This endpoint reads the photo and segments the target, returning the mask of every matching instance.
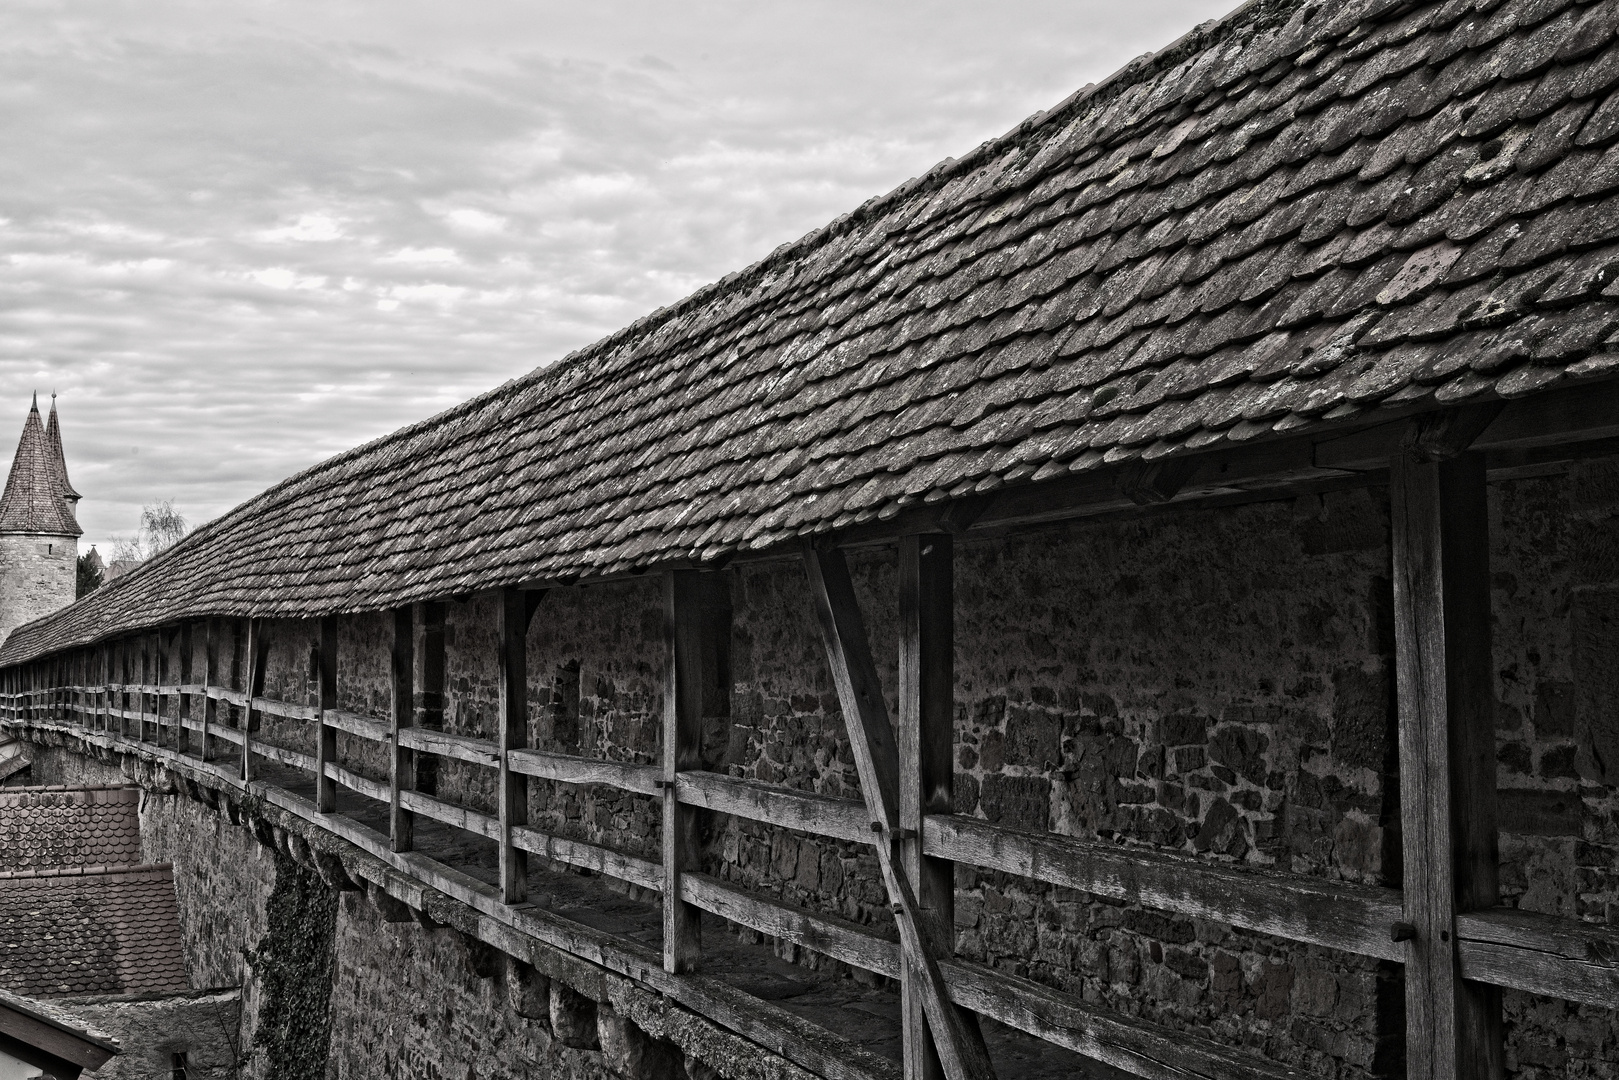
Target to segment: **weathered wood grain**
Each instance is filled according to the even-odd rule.
[[[1403,454],[1391,460],[1390,475],[1400,787],[1406,921],[1416,928],[1405,957],[1407,1070],[1410,1080],[1490,1080],[1504,1073],[1504,1041],[1499,988],[1463,979],[1455,936],[1457,914],[1496,904],[1497,846],[1494,803],[1495,748],[1489,600],[1488,522],[1483,458],[1473,453],[1437,462]]]
[[[401,790],[398,795],[401,805],[412,812],[455,827],[498,841],[501,835],[499,822],[497,817],[446,802],[413,790]]]
[[[414,687],[416,663],[414,645],[414,607],[406,606],[393,610],[390,658],[390,814],[389,835],[391,852],[409,852],[413,846],[413,818],[400,799],[400,791],[414,788],[416,774],[413,750],[405,746],[400,735],[414,724]]]
[[[499,877],[503,901],[509,904],[523,902],[527,893],[527,860],[525,850],[513,842],[512,830],[528,823],[528,777],[509,768],[509,753],[528,745],[528,727],[526,643],[531,602],[543,594],[522,592],[515,588],[501,589],[498,635],[499,698],[497,704],[499,723],[499,754],[497,788],[498,817],[500,826]]]
[[[426,728],[402,728],[397,735],[399,745],[419,752],[423,752],[494,768],[499,768],[500,752],[497,742]]]
[[[1619,928],[1550,915],[1499,908],[1457,915],[1457,933],[1463,978],[1542,995],[1611,1008],[1619,1001]]]
[[[961,960],[945,961],[944,974],[955,1002],[1010,1026],[1132,1074],[1152,1080],[1306,1080],[1303,1072],[1172,1029],[1123,1016],[1031,981]]]
[[[245,742],[245,751],[267,759],[314,773],[317,767],[317,760],[315,756],[273,744],[248,736]]]
[[[644,795],[661,795],[658,783],[662,776],[662,767],[599,760],[531,749],[511,751],[508,755],[510,768],[525,775],[574,784],[601,784]]]
[[[324,723],[331,728],[349,735],[380,743],[390,743],[392,736],[388,722],[340,710],[334,708],[323,712]]]
[[[387,804],[391,801],[390,787],[384,784],[347,769],[333,762],[327,762],[324,768],[326,777],[368,798]]]
[[[327,615],[319,620],[318,657],[318,700],[316,742],[316,805],[318,812],[327,813],[335,811],[337,794],[334,779],[327,773],[326,764],[336,762],[336,729],[327,722],[326,715],[337,706],[338,627],[337,616]]]
[[[1316,879],[1300,875],[1204,862],[1190,857],[1113,845],[950,815],[929,815],[923,825],[923,851],[945,858],[1191,917],[1225,923],[1292,940],[1392,960],[1404,959],[1404,947],[1390,939],[1391,926],[1404,918],[1400,890]]]
[[[925,815],[950,813],[953,805],[954,700],[953,543],[950,534],[904,536],[899,544],[898,753],[900,856],[905,875],[913,885],[919,907],[942,927],[952,927],[954,914],[954,864],[924,853],[921,832]],[[924,1002],[926,973],[907,964],[901,974],[901,1016],[904,1070],[907,1080],[942,1080],[945,1074],[928,1024]],[[976,1025],[976,1016],[962,1015],[963,1025]]]
[[[679,772],[701,767],[703,642],[702,637],[702,588],[697,571],[677,570],[664,574],[664,639],[662,801],[663,968],[673,975],[697,969],[701,953],[699,912],[685,900],[680,886],[683,873],[702,864],[695,810],[679,801],[677,782]]]
[[[848,964],[892,978],[899,978],[901,973],[899,941],[879,936],[868,928],[834,916],[811,912],[760,898],[727,885],[706,874],[688,873],[682,877],[683,896],[690,903],[730,921],[790,942]]]
[[[554,836],[525,825],[513,827],[511,834],[513,843],[524,851],[555,861],[592,870],[653,891],[662,891],[663,873],[660,863],[619,852],[606,847]]]
[[[683,803],[747,819],[814,834],[854,842],[867,843],[871,842],[870,813],[862,802],[801,791],[746,778],[739,778],[693,769],[677,777],[677,795]]]

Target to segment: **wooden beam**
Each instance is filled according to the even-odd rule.
[[[265,665],[268,649],[268,638],[263,620],[258,618],[249,618],[247,622],[247,660],[248,664],[246,692],[247,697],[243,707],[240,776],[245,783],[253,779],[251,762],[254,742],[250,735],[258,729],[253,699],[262,694],[265,678]]]
[[[327,711],[337,709],[338,625],[336,616],[327,615],[319,620],[318,661],[318,711],[316,721],[317,768],[316,773],[316,811],[323,813],[335,812],[337,793],[335,780],[327,773],[326,765],[336,763],[336,730],[326,720]]]
[[[915,890],[917,905],[949,933],[953,933],[954,864],[925,854],[921,835],[925,816],[953,812],[954,643],[953,632],[953,539],[948,533],[903,536],[899,545],[898,743],[900,855],[905,874]],[[901,1002],[904,1070],[907,1080],[941,1080],[944,1074],[926,1016],[924,973],[907,964],[901,972]],[[976,1017],[969,1013],[961,1017],[964,1026],[977,1025]],[[946,954],[953,953],[953,942],[945,941]]]
[[[183,754],[190,751],[190,736],[187,723],[191,718],[193,695],[182,688],[191,684],[193,669],[193,624],[188,621],[180,627],[180,652],[178,676],[182,687],[177,704],[176,750]]]
[[[681,804],[676,783],[679,772],[700,768],[702,731],[702,593],[697,570],[667,571],[664,582],[664,643],[662,821],[663,904],[663,968],[672,975],[696,970],[700,957],[700,911],[683,898],[681,886],[682,873],[700,866],[695,808]]]
[[[950,953],[949,929],[939,924],[933,912],[920,907],[898,854],[899,805],[898,750],[843,552],[804,547],[805,564],[865,803],[873,818],[874,847],[900,935],[904,964],[915,971],[914,985],[922,1002],[944,1074],[950,1080],[982,1080],[995,1074],[977,1026],[967,1024],[952,1004],[937,962]]]
[[[217,725],[218,702],[209,689],[220,684],[219,661],[220,628],[217,619],[210,618],[204,621],[204,659],[202,724],[199,741],[199,758],[206,763],[214,757],[216,748],[213,741],[212,731]]]
[[[732,777],[712,772],[692,771],[681,774],[677,781],[678,797],[684,803],[762,823],[863,844],[871,842],[870,815],[863,802],[801,791],[750,779]]]
[[[1457,916],[1463,978],[1609,1008],[1619,999],[1619,928],[1570,918],[1499,908]]]
[[[1404,918],[1400,891],[1246,866],[1214,863],[1171,853],[1117,845],[993,823],[958,815],[929,815],[922,829],[924,851],[941,857],[1179,915],[1223,923],[1290,940],[1391,960],[1404,960],[1405,946],[1391,940],[1392,928]]]
[[[1390,474],[1401,810],[1406,921],[1415,929],[1405,959],[1408,1074],[1411,1080],[1490,1080],[1504,1075],[1504,1046],[1500,989],[1462,978],[1457,937],[1457,914],[1494,907],[1497,900],[1497,841],[1494,794],[1495,752],[1490,634],[1488,520],[1483,456],[1473,453],[1435,462],[1404,453],[1392,460]]]
[[[410,727],[402,730],[398,737],[400,745],[421,753],[463,761],[495,769],[500,767],[501,753],[498,741],[420,727]],[[417,762],[420,771],[423,761],[419,758]]]
[[[413,820],[409,810],[402,805],[400,792],[413,789],[416,776],[414,752],[402,744],[401,732],[410,728],[414,720],[415,653],[414,648],[414,607],[407,605],[393,611],[393,631],[391,651],[390,706],[390,822],[389,829],[390,851],[409,852],[413,845]]]
[[[638,794],[661,796],[663,767],[601,760],[530,749],[509,751],[507,758],[510,769],[524,775],[572,784],[602,784]],[[690,801],[685,794],[686,775],[680,778],[680,797],[682,802]]]
[[[499,874],[502,899],[510,905],[527,899],[527,853],[514,843],[513,830],[528,823],[528,777],[511,769],[508,753],[528,746],[528,702],[526,642],[529,619],[542,593],[524,593],[516,588],[504,588],[500,594],[499,659],[499,735],[498,792],[500,831]]]

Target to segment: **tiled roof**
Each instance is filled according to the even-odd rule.
[[[45,432],[53,472],[55,476],[58,493],[68,500],[75,501],[82,497],[73,488],[68,478],[57,410],[53,393],[53,398]]]
[[[89,994],[164,993],[188,990],[171,869],[167,864],[132,868],[89,868],[0,874],[0,982],[0,987],[28,996],[51,997]]]
[[[0,497],[0,533],[16,532],[63,536],[76,536],[81,534],[71,506],[62,495],[66,483],[65,466],[59,467],[55,459],[60,453],[59,438],[54,451],[41,422],[36,400],[29,411],[4,492]]]
[[[57,787],[0,789],[0,871],[32,870],[78,866],[138,864],[141,860],[137,787],[106,787],[78,788]]]
[[[141,626],[206,614],[295,616],[373,609],[528,580],[605,574],[772,547],[950,498],[1341,424],[1387,407],[1415,409],[1530,394],[1561,383],[1614,375],[1619,288],[1619,4],[1545,0],[1258,0],[990,142],[589,348],[424,422],[327,461],[260,495],[84,601],[15,632],[0,649],[5,664]]]

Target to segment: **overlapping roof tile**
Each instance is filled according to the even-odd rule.
[[[52,869],[92,865],[133,865],[141,862],[137,787],[102,786],[81,788],[50,787],[0,789],[0,871]]]
[[[267,491],[81,603],[15,632],[0,649],[6,664],[131,628],[206,614],[299,616],[370,609],[530,580],[607,574],[781,544],[949,498],[1331,425],[1393,404],[1409,409],[1536,393],[1563,382],[1613,376],[1619,356],[1619,3],[1566,0],[1258,0],[988,143],[599,343],[431,419],[325,462]]]
[[[167,864],[127,868],[86,867],[63,870],[0,872],[0,925],[7,929],[0,937],[0,988],[24,995],[43,998],[95,994],[170,993],[188,990],[171,868]]]

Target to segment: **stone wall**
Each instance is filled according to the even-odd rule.
[[[1347,881],[1398,885],[1401,873],[1392,689],[1392,599],[1386,493],[1377,489],[1122,522],[1079,523],[957,545],[956,810],[995,821]],[[1619,467],[1610,459],[1491,486],[1494,635],[1498,675],[1503,894],[1509,905],[1611,922],[1619,893],[1619,662]],[[958,951],[1123,1011],[1266,1053],[1332,1078],[1396,1073],[1402,996],[1400,968],[962,867],[957,874]],[[709,720],[703,757],[710,768],[831,795],[858,797],[858,782],[800,564],[787,560],[734,569],[731,716]],[[551,590],[537,608],[528,644],[531,743],[546,749],[648,763],[660,758],[661,589],[651,577],[627,583]],[[867,849],[720,817],[704,823],[706,871],[787,900],[877,926],[892,920]],[[1514,1075],[1619,1077],[1615,1012],[1507,995]],[[497,607],[487,593],[445,604],[446,729],[489,739],[497,733]],[[539,828],[645,855],[658,851],[659,808],[642,796],[533,781],[530,814]],[[344,620],[339,694],[346,708],[386,716],[388,620],[374,616]],[[874,547],[850,556],[880,674],[892,697],[897,665],[894,550]],[[492,811],[493,773],[464,763],[440,765],[439,796]],[[271,682],[295,695],[306,675],[310,623],[284,629],[293,646],[273,653]],[[387,775],[381,755],[344,738],[345,752],[380,780]]]
[[[0,534],[0,642],[16,627],[73,603],[76,591],[77,541],[75,537],[25,534]]]
[[[990,820],[1352,882],[1398,885],[1401,874],[1392,677],[1392,599],[1386,493],[1373,489],[1228,509],[1061,526],[957,545],[956,810]],[[1619,902],[1619,460],[1607,459],[1492,484],[1491,508],[1503,902],[1528,909],[1612,924]],[[1257,1050],[1330,1078],[1397,1075],[1403,989],[1400,968],[961,866],[957,875],[957,951],[1128,1013]],[[703,760],[711,769],[832,795],[858,798],[859,786],[800,564],[784,560],[734,568],[730,715],[707,720]],[[530,742],[544,749],[649,763],[660,759],[662,595],[655,575],[625,583],[550,590],[538,607],[528,636]],[[527,1063],[553,1051],[515,1022],[489,1020],[494,984],[466,980],[438,1016],[343,1011],[382,992],[357,943],[373,931],[396,968],[409,948],[434,957],[423,971],[456,982],[454,950],[412,926],[382,924],[347,900],[336,917],[339,985],[333,999],[334,1054],[431,1038],[466,1043],[498,1034]],[[784,900],[878,926],[891,919],[867,849],[716,816],[703,823],[705,870]],[[1619,1013],[1508,993],[1509,1066],[1514,1077],[1619,1077]],[[275,863],[205,807],[158,802],[148,811],[156,834],[191,837],[198,851],[153,850],[178,865],[226,851],[228,874],[197,865],[181,909],[259,911],[275,880]],[[497,733],[496,598],[485,593],[444,603],[445,729],[487,739]],[[655,856],[660,814],[651,798],[532,781],[530,820],[550,832]],[[339,706],[381,719],[388,716],[390,617],[371,615],[339,619]],[[851,566],[884,686],[895,687],[897,594],[892,548],[855,551]],[[316,622],[272,622],[268,694],[314,703]],[[191,928],[199,973],[229,981],[264,930],[245,916],[239,925]],[[439,797],[493,810],[491,770],[444,762],[434,780]],[[381,749],[343,735],[338,744],[345,763],[380,780],[388,774]],[[265,737],[311,752],[311,725],[265,718]],[[782,955],[820,966],[825,962],[780,945]]]

